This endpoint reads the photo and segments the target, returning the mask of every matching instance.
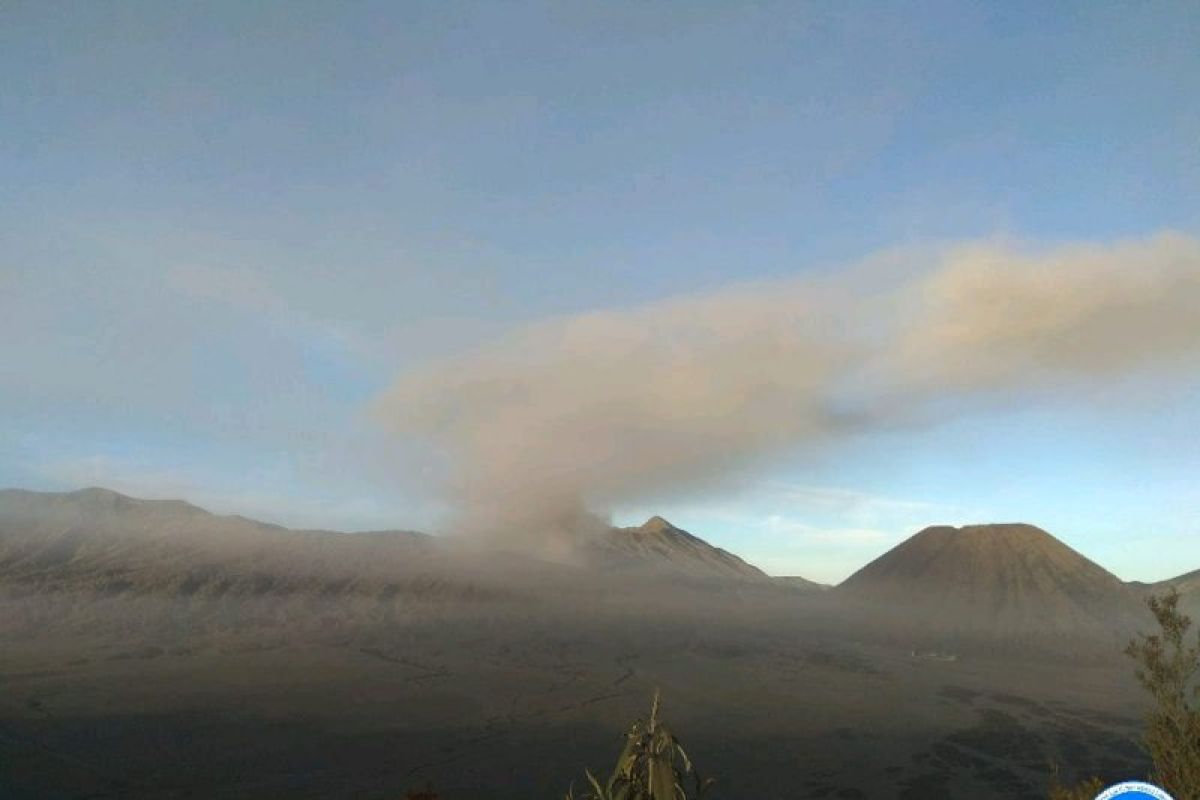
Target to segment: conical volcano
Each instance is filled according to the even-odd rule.
[[[607,536],[593,544],[594,552],[601,563],[624,572],[648,571],[700,578],[766,582],[770,580],[761,570],[728,551],[714,546],[685,530],[676,527],[662,517],[654,516],[638,527],[610,529]]]
[[[937,526],[924,529],[859,570],[838,587],[839,594],[877,608],[879,614],[893,620],[900,616],[917,627],[992,635],[1036,633],[1075,635],[1127,629],[1140,621],[1143,612],[1135,592],[1110,573],[1035,525],[1019,524],[982,524],[961,527]]]

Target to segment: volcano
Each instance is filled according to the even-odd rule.
[[[1017,523],[926,528],[854,573],[836,589],[838,594],[874,610],[879,618],[930,630],[959,631],[999,636],[1038,633],[1069,636],[1126,631],[1145,625],[1144,613],[1137,592],[1103,568],[1036,526]]]
[[[584,578],[578,570],[509,553],[475,552],[419,532],[396,530],[353,533],[319,530],[293,530],[237,516],[216,515],[181,500],[144,500],[98,487],[63,493],[0,490],[0,585],[18,585],[45,590],[74,590],[165,595],[363,595],[380,597],[429,593],[487,597],[511,588],[547,587],[554,580],[577,586]],[[733,554],[712,545],[656,516],[640,527],[607,529],[585,546],[586,562],[611,577],[666,577],[701,583],[775,585],[765,573]]]
[[[614,528],[592,545],[593,558],[607,568],[624,572],[655,572],[691,578],[759,582],[767,583],[771,579],[761,570],[736,555],[713,545],[655,515],[638,527]]]

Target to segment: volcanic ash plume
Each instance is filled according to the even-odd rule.
[[[891,254],[820,276],[756,284],[624,310],[589,313],[533,325],[495,343],[400,377],[376,408],[391,431],[428,442],[446,457],[452,468],[445,488],[459,513],[455,528],[475,534],[546,543],[602,523],[587,510],[735,477],[763,458],[800,448],[832,444],[852,432],[905,423],[933,399],[969,399],[995,390],[1018,391],[1194,362],[1200,354],[1200,241],[1178,233],[1107,246],[1077,245],[1030,253],[1006,244],[974,243],[921,254]]]

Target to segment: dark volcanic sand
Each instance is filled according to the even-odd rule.
[[[963,655],[955,662],[914,659],[904,647],[854,642],[848,633],[768,615],[713,622],[700,612],[695,619],[650,621],[623,614],[585,622],[498,617],[368,625],[319,633],[209,631],[182,636],[62,634],[53,630],[3,639],[0,655],[0,798],[398,798],[429,783],[446,799],[560,797],[570,784],[583,788],[583,767],[606,773],[630,721],[647,710],[654,687],[662,687],[664,715],[703,772],[719,779],[715,798],[1044,797],[1050,761],[1061,763],[1065,775],[1096,774],[1111,780],[1144,775],[1148,765],[1137,744],[1143,702],[1125,659],[1116,652],[1100,663]]]

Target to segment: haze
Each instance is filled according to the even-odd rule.
[[[141,496],[181,497],[298,526],[456,528],[499,513],[496,494],[550,492],[550,502],[635,521],[661,510],[779,572],[805,570],[834,581],[920,524],[1003,515],[1041,520],[1103,561],[1147,580],[1171,574],[1167,551],[1197,557],[1195,454],[1176,445],[1196,427],[1195,237],[1199,226],[1196,13],[1189,3],[1155,3],[1133,16],[1088,4],[1042,9],[931,3],[918,14],[887,7],[620,5],[575,10],[532,4],[491,8],[292,5],[251,10],[233,3],[188,10],[150,3],[81,8],[53,3],[9,7],[2,36],[4,174],[17,191],[3,207],[0,484],[59,490],[100,483]],[[479,393],[455,419],[415,420],[452,388]],[[485,380],[536,398],[517,420],[508,399],[486,398]],[[493,426],[464,454],[461,436],[480,415]],[[532,436],[518,455],[496,430],[504,418],[508,436]],[[913,295],[915,310],[894,307],[892,291]],[[544,472],[575,475],[565,485],[545,485]],[[1129,547],[1131,527],[1158,546]]]
[[[1200,7],[1195,2],[607,3],[48,2],[0,6],[0,602],[0,796],[16,800],[403,797],[429,784],[440,800],[555,797],[611,766],[623,733],[661,690],[663,713],[722,798],[1045,798],[1053,769],[1069,782],[1146,777],[1153,766],[1141,739],[1148,702],[1123,648],[1156,625],[1146,600],[1174,591],[1184,612],[1200,615]]]

